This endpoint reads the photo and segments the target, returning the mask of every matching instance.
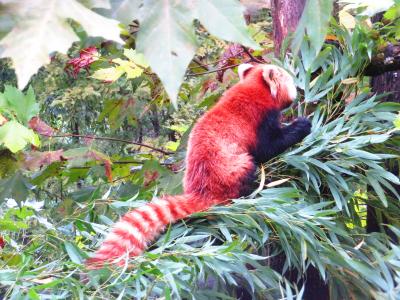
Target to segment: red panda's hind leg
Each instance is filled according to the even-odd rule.
[[[236,154],[232,153],[223,153],[219,161],[219,168],[216,175],[217,178],[223,193],[225,199],[234,199],[242,196],[246,196],[252,192],[252,188],[256,178],[256,166],[253,159],[250,154],[245,152],[245,153]]]
[[[250,195],[258,186],[257,181],[256,169],[256,164],[252,162],[252,168],[241,178],[240,183],[239,193],[239,197],[242,197]]]

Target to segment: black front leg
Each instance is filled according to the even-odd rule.
[[[284,147],[281,152],[303,140],[306,136],[310,134],[311,130],[311,123],[307,118],[301,117],[297,119],[292,123],[292,124],[281,129],[282,131],[283,139],[283,143],[282,147]],[[279,140],[275,142],[279,143]]]
[[[297,119],[290,125],[282,128],[280,125],[280,115],[279,111],[273,111],[267,115],[257,134],[258,139],[257,146],[254,152],[255,161],[258,163],[264,162],[284,152],[285,150],[303,140],[311,131],[311,122],[307,119],[302,117]]]

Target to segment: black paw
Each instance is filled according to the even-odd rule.
[[[309,134],[310,134],[311,130],[311,123],[307,118],[301,117],[294,121],[292,125],[296,132],[303,138]]]

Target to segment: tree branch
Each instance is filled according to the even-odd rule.
[[[74,134],[63,134],[61,135],[44,135],[51,138],[60,138],[71,137],[84,138],[98,140],[104,140],[113,141],[136,145],[143,147],[148,148],[166,155],[170,155],[174,153],[172,152],[167,151],[145,144],[117,138],[109,137],[101,137],[88,135]]]
[[[395,71],[400,70],[400,44],[389,44],[382,53],[377,53],[379,54],[372,58],[371,62],[364,71],[364,75],[369,76],[375,76],[380,75],[386,72]]]
[[[145,161],[112,161],[112,164],[135,164],[144,165],[145,163]],[[70,168],[73,169],[89,169],[93,166],[74,166]],[[172,166],[175,164],[171,163],[167,163],[159,162],[160,165],[165,166]],[[102,166],[106,165],[103,163],[98,164],[98,165]]]
[[[267,63],[264,60],[256,58],[256,57],[252,55],[247,47],[242,46],[243,49],[246,54],[250,57],[251,61],[253,61],[257,63],[263,64]]]
[[[191,73],[193,74],[187,74],[186,76],[190,77],[194,77],[208,74],[215,73],[219,71],[230,69],[240,65],[241,64],[244,62],[241,63],[230,65],[216,69],[200,73],[195,73],[197,74]],[[252,60],[249,60],[245,62],[244,63],[247,63],[251,61]]]

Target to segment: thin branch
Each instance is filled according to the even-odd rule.
[[[218,64],[218,63],[223,61],[227,59],[226,58],[222,58],[220,59],[219,59],[209,63],[201,63],[201,68],[202,67],[205,68],[205,67]],[[197,67],[192,67],[188,68],[191,69],[189,70],[196,69],[200,68],[200,66],[195,66]],[[242,54],[245,51],[239,51],[236,55],[238,56]],[[194,62],[198,63],[197,61]]]
[[[208,63],[202,63],[199,59],[195,58],[194,61],[195,62],[200,66],[196,67],[190,67],[189,69],[191,70],[200,68],[209,69],[208,66],[214,65],[226,60],[226,58],[221,58],[212,62]],[[251,59],[253,61],[260,63],[265,63],[265,61],[257,59],[257,58],[252,55],[246,47],[242,46],[242,48],[243,50],[238,52],[236,55],[237,56],[242,55],[240,54],[246,53]],[[259,29],[256,33],[252,35],[253,38],[259,33],[263,30],[261,29]]]
[[[387,72],[400,70],[400,44],[390,44],[384,49],[383,53],[380,53],[376,56],[372,58],[370,63],[364,71],[364,76],[375,76],[380,75]]]
[[[383,62],[377,62],[379,61],[372,62],[367,66],[364,72],[365,77],[366,76],[377,76],[383,74],[387,72],[400,71],[400,58],[396,61],[394,61],[390,63],[386,64]]]
[[[113,165],[114,164],[137,164],[141,165],[145,164],[145,161],[111,161]],[[73,166],[75,167],[71,167],[71,169],[89,169],[93,166]],[[159,163],[160,165],[167,166],[171,166],[174,164],[172,163]],[[102,163],[100,164],[97,165],[103,166],[106,164]]]
[[[143,164],[146,162],[144,161],[112,161],[113,164]],[[161,163],[159,162],[160,165],[171,166],[169,165],[174,165],[174,163]]]
[[[188,74],[185,76],[192,77],[200,76],[204,75],[218,72],[219,71],[230,69],[235,67],[238,66],[243,63],[242,61],[242,63],[231,65],[224,67],[212,70],[205,72],[193,74]],[[251,60],[244,62],[247,63],[251,61]]]
[[[200,68],[207,70],[207,71],[211,69],[209,67],[207,64],[203,64],[200,60],[201,59],[195,58],[193,58],[193,62],[194,62],[199,66],[195,67],[188,68],[191,70],[198,69],[202,69]]]
[[[261,60],[252,55],[247,47],[242,46],[243,49],[246,54],[250,57],[251,61],[252,61],[262,64],[263,64],[267,63],[263,60]]]
[[[52,138],[60,138],[71,137],[84,138],[98,140],[104,140],[113,141],[136,145],[143,147],[148,148],[161,153],[165,155],[170,155],[174,153],[172,152],[167,151],[145,144],[117,138],[109,137],[101,137],[88,135],[74,134],[63,134],[61,135],[43,135]]]

